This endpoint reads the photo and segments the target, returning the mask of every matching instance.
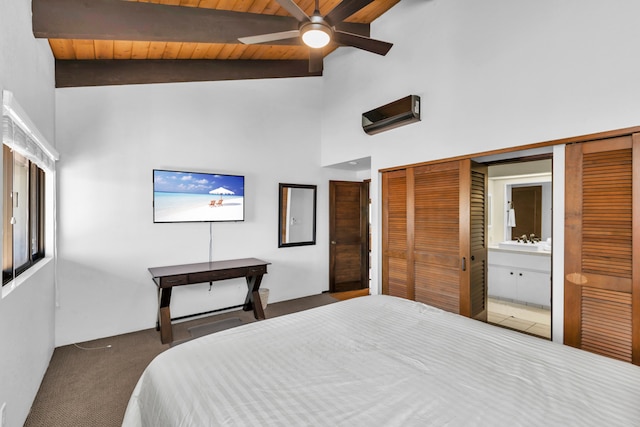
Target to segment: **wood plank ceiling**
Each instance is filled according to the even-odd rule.
[[[56,61],[56,87],[90,86],[289,77],[319,76],[321,72],[310,72],[308,67],[310,50],[298,38],[257,45],[246,45],[239,42],[238,37],[298,29],[298,21],[273,0],[32,0],[34,37],[47,39]],[[344,20],[336,29],[368,37],[371,23],[401,0],[374,0],[366,6]],[[341,0],[319,0],[320,12],[324,16],[339,4]],[[294,0],[310,16],[314,10],[314,0]],[[339,47],[333,42],[323,49],[324,57]]]

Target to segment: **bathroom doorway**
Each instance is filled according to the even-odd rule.
[[[493,324],[551,340],[551,315],[552,305],[551,279],[552,185],[552,154],[484,162],[488,165],[487,227],[488,261],[488,322]]]

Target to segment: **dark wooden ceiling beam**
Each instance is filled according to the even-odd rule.
[[[293,30],[298,29],[298,21],[292,17],[267,15],[201,8],[174,6],[160,4],[114,0],[32,0],[32,18],[33,34],[37,38],[107,40],[217,43],[239,43],[237,39],[241,37]],[[342,31],[350,32],[368,37],[370,32],[370,24],[342,23],[335,27]],[[299,39],[293,39],[274,44],[299,44]]]
[[[322,72],[312,73],[308,71],[309,65],[307,60],[142,60],[102,60],[80,61],[64,61],[56,60],[56,88],[72,87],[138,84],[232,80],[320,76]]]

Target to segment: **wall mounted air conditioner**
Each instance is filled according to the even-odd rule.
[[[377,108],[367,112],[362,115],[362,126],[364,131],[370,135],[375,134],[414,122],[420,121],[420,97],[416,95],[411,95]]]

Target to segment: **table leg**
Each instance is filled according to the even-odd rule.
[[[163,288],[158,287],[157,289],[157,293],[158,309],[157,314],[156,331],[160,331],[160,317],[161,297],[161,289]]]
[[[161,342],[164,344],[171,343],[173,339],[172,338],[172,329],[170,311],[169,305],[170,305],[171,294],[172,288],[160,288],[159,325],[161,338]]]
[[[248,290],[244,305],[243,310],[248,311],[253,309],[254,313],[254,317],[259,320],[265,319],[264,309],[263,309],[259,293],[259,289],[262,279],[263,275],[259,275],[255,276],[247,276],[246,278]]]

